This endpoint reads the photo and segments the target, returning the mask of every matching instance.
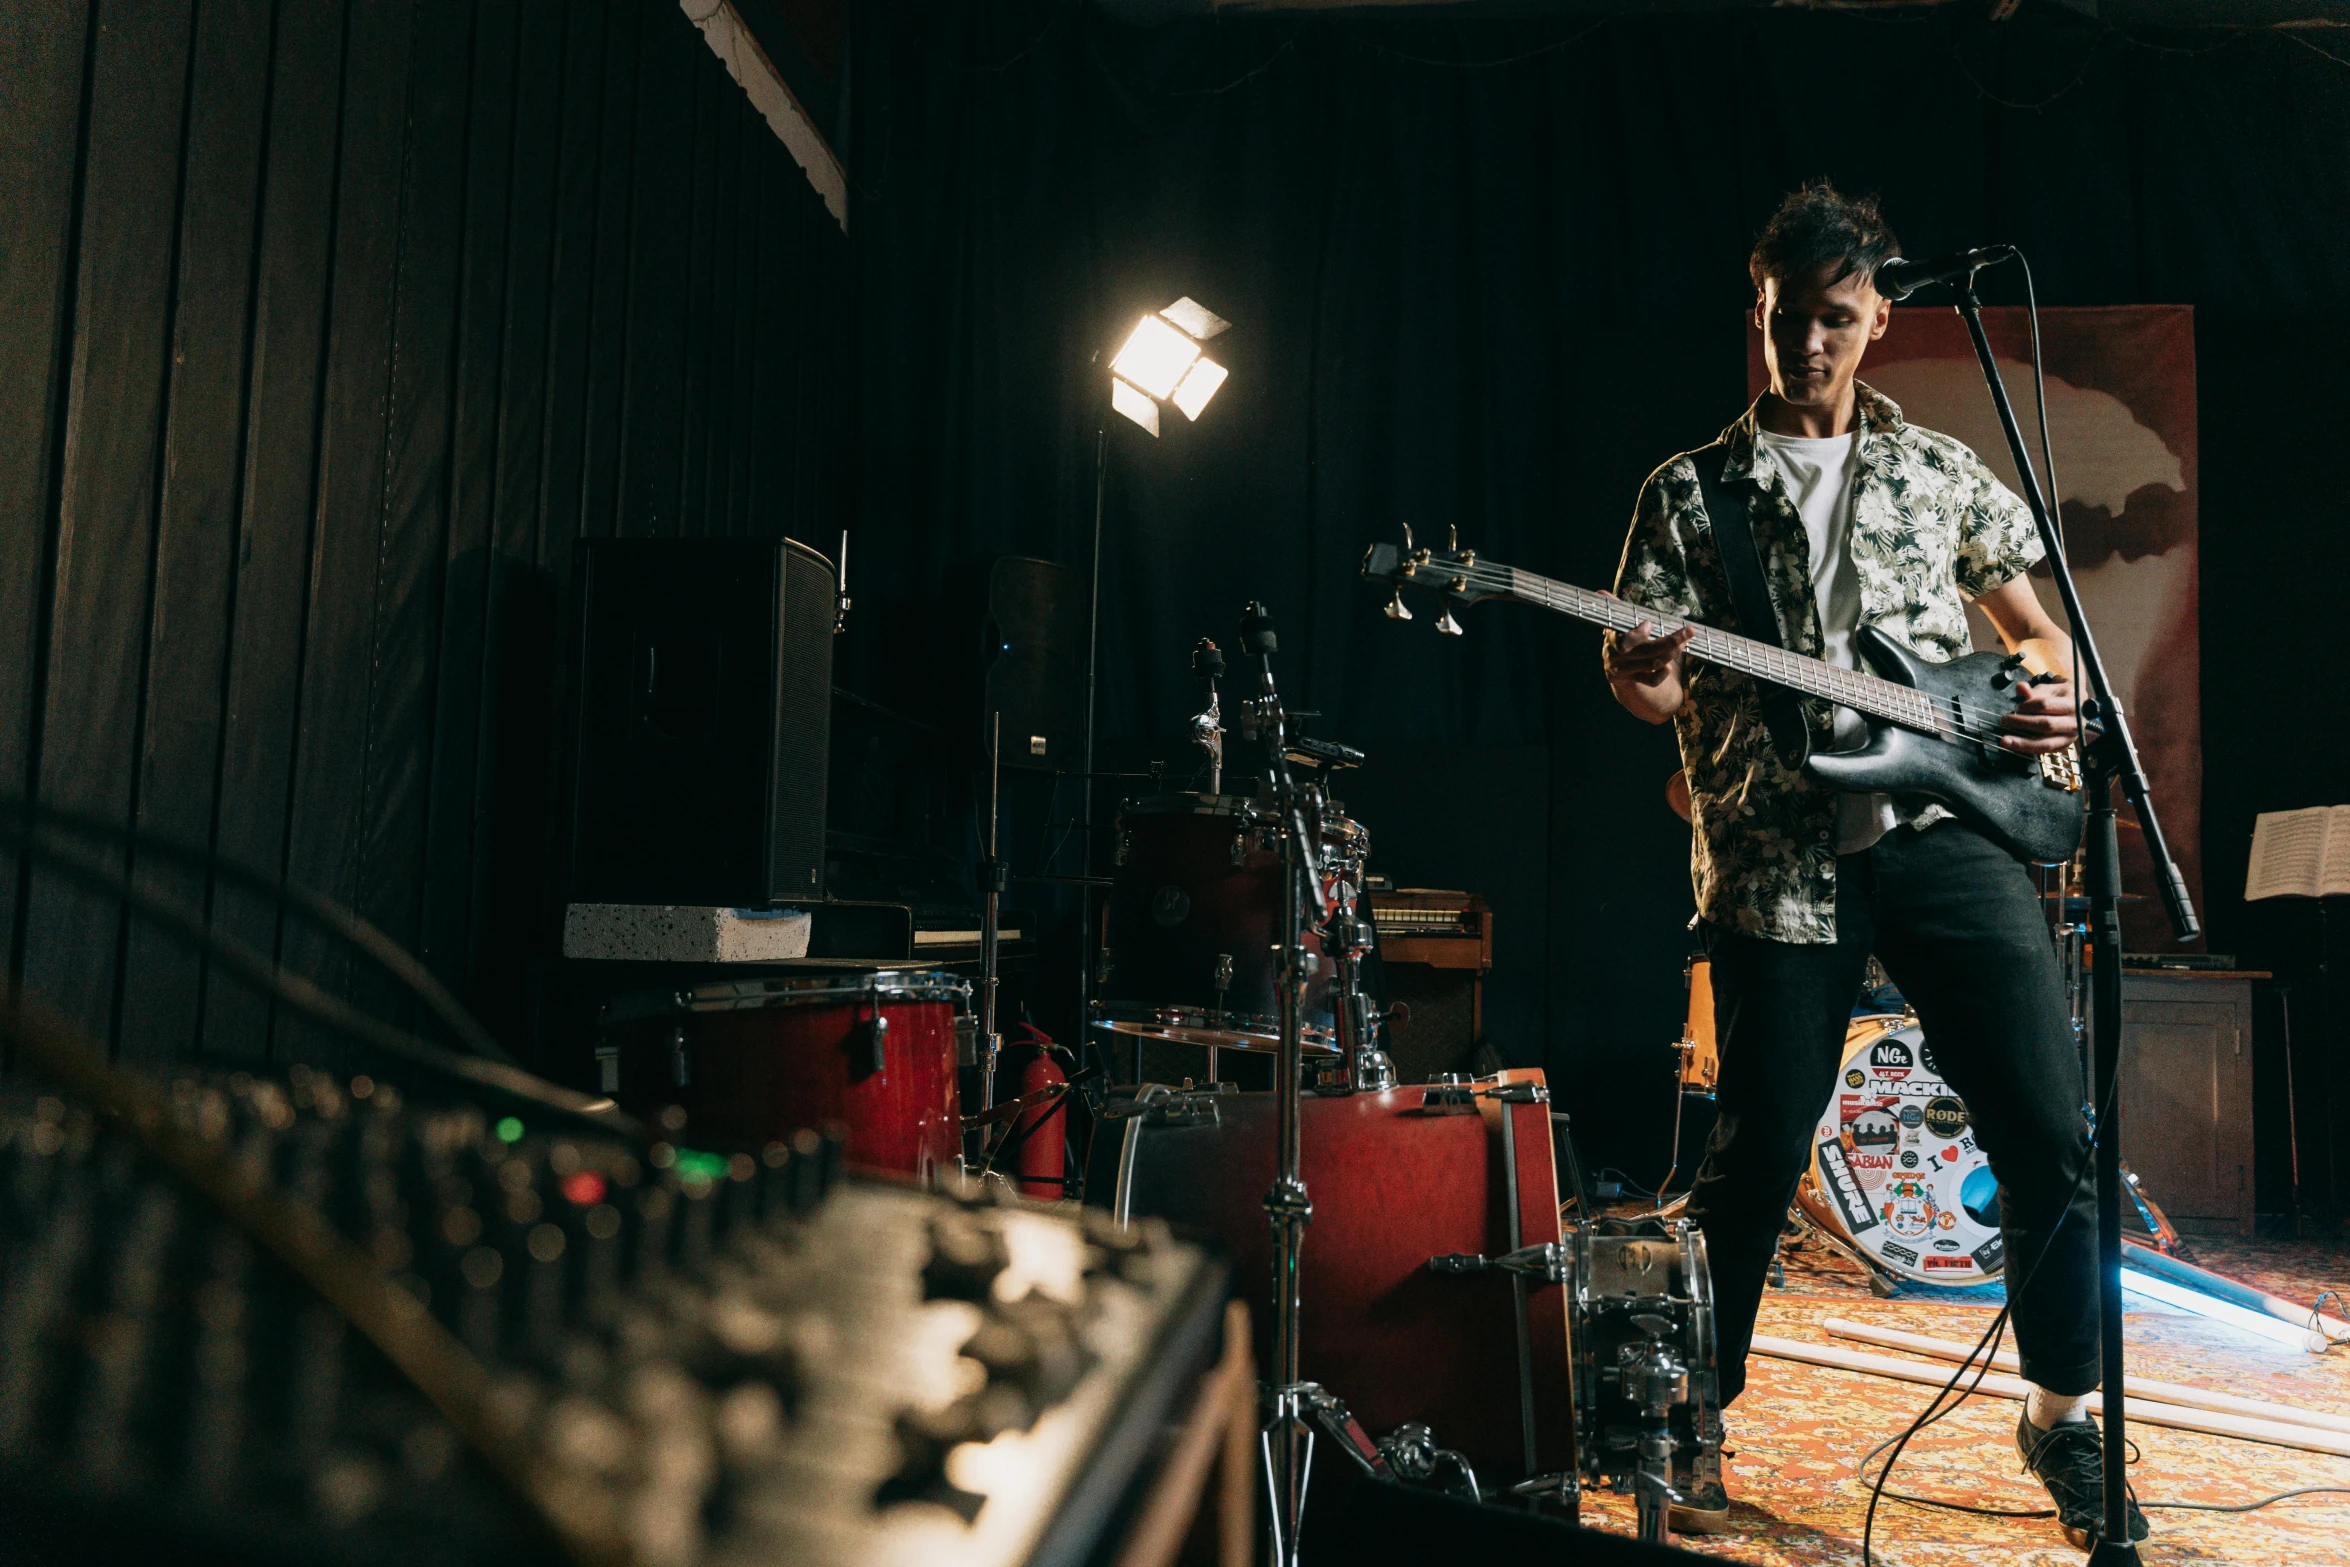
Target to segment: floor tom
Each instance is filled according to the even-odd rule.
[[[676,1104],[687,1113],[685,1138],[748,1147],[784,1140],[800,1129],[834,1123],[845,1129],[845,1163],[860,1170],[929,1182],[961,1153],[958,1066],[969,1027],[969,981],[939,971],[857,970],[768,976],[623,996],[606,1008],[604,1050],[617,1056],[618,1098],[639,1114]]]

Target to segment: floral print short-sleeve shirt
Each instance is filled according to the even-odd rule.
[[[2045,553],[2028,509],[1963,442],[1907,423],[1892,400],[1856,382],[1859,447],[1849,544],[1862,588],[1861,624],[1874,624],[1931,661],[1945,662],[1972,650],[1964,605],[2031,568]],[[1694,817],[1692,871],[1699,913],[1718,928],[1791,943],[1826,944],[1835,941],[1835,792],[1784,766],[1768,734],[1756,681],[1739,672],[1691,660],[1685,666],[1687,700],[1674,718]],[[1615,584],[1615,593],[1629,602],[1725,630],[1737,625],[1690,452],[1656,469],[1642,488]],[[1756,444],[1753,406],[1721,436],[1728,449],[1722,479],[1743,489],[1784,647],[1816,658],[1823,648],[1806,533],[1776,465]],[[1816,748],[1827,749],[1834,714],[1824,702],[1803,697]],[[1950,814],[1927,801],[1896,799],[1900,820],[1920,827]]]

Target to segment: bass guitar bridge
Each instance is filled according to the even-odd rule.
[[[2081,791],[2083,784],[2077,748],[2068,745],[2064,750],[2040,754],[2038,758],[2043,781],[2050,786],[2074,793]]]

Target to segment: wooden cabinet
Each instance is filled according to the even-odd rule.
[[[2123,1155],[2148,1192],[2182,1231],[2253,1233],[2253,984],[2267,976],[2243,972],[2128,971],[2123,978],[2124,1045],[2121,1114]]]

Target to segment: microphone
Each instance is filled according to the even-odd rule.
[[[1878,267],[1873,281],[1876,291],[1887,300],[1900,301],[1919,288],[1933,284],[1968,279],[1978,269],[2014,258],[2018,254],[2014,246],[1994,245],[1916,261],[1900,257],[1890,258]]]

